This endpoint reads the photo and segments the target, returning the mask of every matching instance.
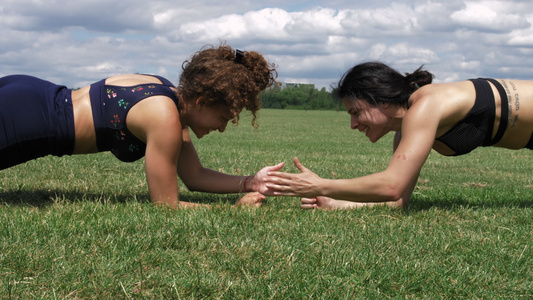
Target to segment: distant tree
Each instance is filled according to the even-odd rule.
[[[263,108],[286,109],[322,110],[336,110],[343,109],[342,103],[334,99],[333,95],[324,88],[317,90],[314,85],[306,84],[299,85],[290,85],[282,89],[268,90],[261,93],[260,96]]]

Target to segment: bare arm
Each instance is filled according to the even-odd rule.
[[[196,191],[219,193],[236,193],[240,192],[240,187],[239,185],[243,179],[242,176],[236,176],[224,174],[220,172],[203,167],[189,135],[188,129],[183,129],[182,134],[183,140],[177,166],[177,173],[189,190]]]
[[[276,171],[282,168],[284,164],[280,164],[270,167],[265,167],[254,175],[244,176],[227,174],[203,167],[198,156],[190,137],[188,130],[186,128],[183,132],[183,141],[179,158],[177,171],[179,176],[185,184],[190,190],[215,193],[227,193],[254,192],[262,192],[266,191],[265,180],[267,172],[272,171]]]
[[[401,198],[396,201],[392,203],[387,203],[391,206],[400,207],[398,208],[406,207],[408,204],[410,200],[412,193],[416,187],[416,183],[418,179],[420,172],[416,175],[416,176],[410,183],[405,191],[402,195]],[[393,144],[393,152],[395,152],[398,147],[401,140],[401,132],[396,132],[394,137]]]
[[[132,107],[127,117],[128,129],[135,135],[146,142],[145,164],[146,176],[148,186],[151,200],[155,203],[161,205],[166,205],[172,208],[177,208],[180,204],[178,196],[178,182],[175,172],[177,161],[181,146],[181,126],[177,109],[171,100],[163,96],[155,96],[146,101],[142,101]],[[181,203],[184,207],[187,203]]]
[[[163,96],[153,96],[141,101],[131,108],[127,116],[128,129],[138,138],[146,143],[145,164],[147,182],[151,200],[156,204],[168,206],[172,208],[195,206],[205,206],[207,205],[179,201],[178,192],[178,182],[176,171],[184,138],[179,113],[174,103],[170,98]],[[107,80],[116,85],[133,85],[139,83],[158,82],[154,77],[134,74],[113,77]],[[242,198],[237,204],[259,206],[265,197],[258,193],[251,193]]]
[[[156,204],[170,207],[175,209],[179,207],[207,206],[209,205],[181,201],[179,200],[178,191],[178,181],[176,171],[178,164],[178,157],[182,156],[181,152],[183,143],[183,132],[177,110],[174,103],[169,99],[165,97],[153,97],[148,101],[142,101],[133,107],[128,115],[128,128],[139,138],[146,142],[146,150],[145,161],[146,177],[151,200]],[[262,194],[250,194],[243,197],[241,204],[248,205],[259,206],[264,198]]]
[[[348,179],[325,179],[321,178],[306,168],[295,157],[295,165],[302,173],[293,174],[278,172],[270,172],[271,177],[267,186],[270,190],[268,195],[299,196],[309,198],[320,196],[357,202],[395,202],[401,206],[403,202],[408,201],[414,187],[420,171],[432,147],[439,121],[438,115],[426,113],[427,109],[424,105],[413,105],[404,118],[402,125],[403,135],[394,152],[387,169],[381,172],[361,177]]]

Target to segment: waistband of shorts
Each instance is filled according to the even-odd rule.
[[[56,147],[54,155],[60,156],[63,155],[72,155],[74,151],[75,137],[75,133],[74,116],[72,98],[72,90],[67,88],[63,88],[57,91],[54,101],[54,104],[57,118],[56,135],[55,137],[56,141]]]

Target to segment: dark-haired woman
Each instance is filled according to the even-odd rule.
[[[74,91],[31,76],[17,75],[0,78],[0,170],[46,155],[57,156],[111,151],[120,161],[130,162],[145,157],[145,166],[148,189],[153,202],[174,208],[193,205],[179,200],[177,174],[190,190],[218,193],[252,192],[240,199],[238,204],[260,206],[264,196],[259,193],[265,190],[263,179],[268,171],[280,167],[266,167],[252,176],[237,176],[225,174],[205,168],[201,164],[190,138],[190,130],[199,138],[213,131],[224,131],[228,122],[237,123],[240,112],[245,108],[254,115],[253,124],[260,105],[258,93],[275,82],[276,70],[257,52],[236,51],[225,44],[218,47],[205,47],[183,64],[183,70],[177,88],[164,77],[134,74],[114,76]]]
[[[351,117],[351,128],[364,133],[374,143],[390,131],[395,132],[393,155],[387,168],[382,172],[358,178],[333,180],[321,178],[305,167],[295,157],[294,162],[301,173],[270,172],[268,195],[302,196],[301,208],[349,208],[367,205],[386,204],[396,207],[403,207],[407,205],[422,167],[432,149],[444,155],[464,155],[480,146],[492,146],[512,149],[533,148],[533,81],[502,79],[475,79],[452,83],[431,84],[434,75],[420,68],[405,76],[386,65],[374,61],[355,66],[346,73],[338,84],[338,93]]]

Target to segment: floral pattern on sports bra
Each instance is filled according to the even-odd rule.
[[[97,146],[99,151],[110,151],[120,160],[126,162],[132,162],[145,156],[146,144],[133,135],[128,129],[125,120],[130,109],[139,102],[149,97],[157,95],[162,95],[170,97],[177,104],[178,99],[176,95],[170,87],[174,87],[167,79],[159,78],[165,84],[158,84],[150,83],[124,87],[120,86],[106,85],[100,87],[103,89],[101,98],[100,105],[93,104],[93,110],[101,110],[96,114],[102,117],[99,121],[95,120],[95,127],[97,134]],[[105,83],[105,80],[94,84],[96,86]],[[91,100],[93,101],[91,94]]]

